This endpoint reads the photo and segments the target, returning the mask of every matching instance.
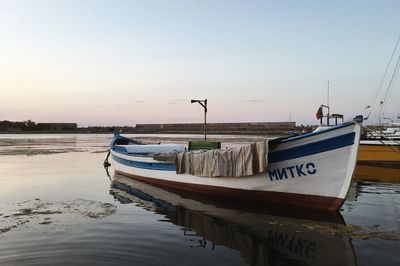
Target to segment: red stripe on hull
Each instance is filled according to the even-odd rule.
[[[224,198],[258,202],[281,205],[295,205],[307,208],[314,208],[332,210],[338,210],[344,202],[344,199],[329,197],[308,195],[292,193],[263,191],[253,191],[247,190],[213,186],[193,184],[145,177],[129,174],[116,170],[117,173],[133,178],[152,185],[180,190],[193,192],[208,195],[222,197]]]

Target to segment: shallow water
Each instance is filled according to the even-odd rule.
[[[109,169],[111,177],[107,176],[102,165],[111,135],[0,135],[0,265],[205,265],[400,265],[400,184],[388,184],[369,182],[353,183],[347,200],[339,213],[306,213],[296,214],[282,210],[231,205],[160,189],[117,175],[113,175],[113,168]],[[260,137],[246,137],[224,136],[224,145],[230,145],[236,141],[250,141]],[[184,135],[169,135],[169,141],[185,142],[188,137]],[[165,136],[144,136],[139,137],[150,142],[160,142]]]

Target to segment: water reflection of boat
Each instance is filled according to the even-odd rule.
[[[400,182],[400,163],[396,164],[389,163],[383,162],[362,162],[358,161],[354,176],[354,180],[363,181],[369,181],[390,182]]]
[[[241,210],[221,206],[215,202],[210,202],[210,198],[206,198],[208,203],[167,190],[144,183],[121,175],[115,174],[112,181],[110,193],[118,200],[123,203],[133,202],[164,215],[173,223],[184,228],[184,235],[193,239],[200,247],[214,249],[221,245],[238,250],[245,261],[251,265],[356,265],[355,257],[349,237],[334,235],[328,228],[343,225],[336,222],[342,221],[340,214],[336,211],[334,216],[339,216],[331,222],[326,222],[282,216],[276,214],[272,215],[266,211],[260,212]]]

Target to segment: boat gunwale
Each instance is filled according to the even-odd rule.
[[[319,140],[311,141],[308,143],[302,143],[297,146],[289,148],[275,151],[273,148],[268,154],[268,163],[273,163],[312,155],[321,153],[326,152],[337,149],[347,146],[353,145],[355,141],[355,135],[353,131],[349,133],[345,133],[340,135]],[[129,161],[134,161],[135,157],[143,157],[136,154],[130,153],[111,147],[112,152],[120,155],[131,157],[128,159],[123,159]],[[326,149],[321,150],[316,148],[324,143],[339,140],[344,143],[337,144],[333,147]],[[161,164],[165,166],[166,162],[158,161],[152,162],[142,162],[149,164],[151,167],[154,163],[155,165]],[[343,138],[347,138],[345,142],[343,142]],[[351,139],[347,140],[348,137],[351,137]],[[349,125],[354,125],[353,123]]]
[[[327,129],[316,132],[311,132],[296,136],[289,136],[288,138],[282,139],[281,139],[280,143],[287,143],[293,141],[310,137],[322,134],[333,131],[338,129],[343,128],[354,125],[354,124],[358,122],[355,121],[351,121],[344,123]],[[272,139],[271,141],[273,141]]]

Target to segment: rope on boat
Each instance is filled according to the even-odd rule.
[[[103,165],[106,171],[106,173],[108,177],[110,180],[111,181],[112,181],[111,177],[109,173],[108,169],[111,165],[108,161],[108,159],[110,155],[110,150],[108,150],[108,153],[105,160],[104,159]]]
[[[107,168],[110,166],[111,166],[111,165],[108,160],[108,159],[110,155],[110,150],[108,150],[108,153],[105,160],[104,159],[103,165],[106,169]]]

